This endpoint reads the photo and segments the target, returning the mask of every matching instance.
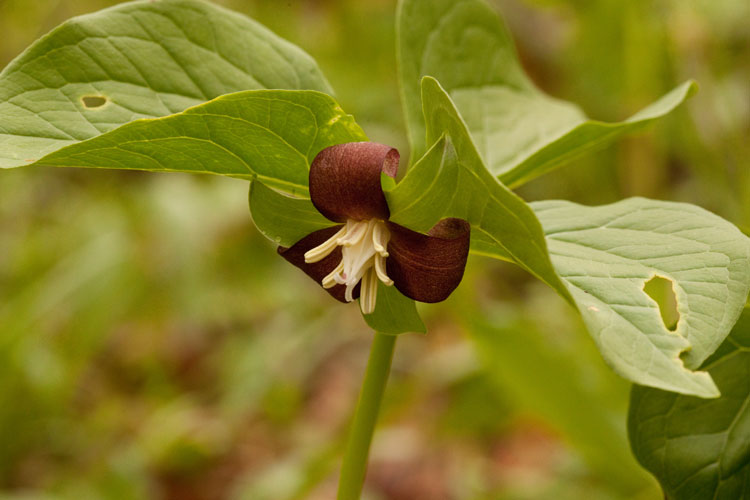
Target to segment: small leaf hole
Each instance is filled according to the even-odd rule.
[[[657,303],[663,323],[669,331],[675,331],[679,320],[679,313],[677,309],[677,300],[673,288],[673,281],[660,276],[655,276],[644,284],[644,292]]]
[[[107,103],[107,98],[102,96],[85,96],[81,98],[81,99],[85,107],[89,109],[94,108],[99,108]]]

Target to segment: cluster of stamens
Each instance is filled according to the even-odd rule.
[[[304,254],[305,263],[315,263],[327,257],[336,247],[341,246],[342,258],[337,267],[322,280],[322,286],[328,289],[338,284],[346,285],[345,298],[348,302],[352,302],[354,289],[361,279],[360,296],[360,308],[365,315],[374,312],[377,294],[378,280],[382,281],[386,286],[392,286],[393,282],[386,273],[385,260],[388,256],[387,247],[390,237],[390,233],[384,221],[376,219],[357,221],[349,219],[339,231],[323,243]]]

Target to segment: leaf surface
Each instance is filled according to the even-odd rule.
[[[395,335],[411,332],[416,333],[426,333],[426,328],[417,310],[415,301],[403,295],[393,286],[388,287],[379,281],[378,288],[376,306],[373,314],[362,315],[369,326],[380,333]]]
[[[413,161],[422,156],[431,143],[425,140],[425,126],[422,118],[419,82],[423,76],[433,76],[438,80],[454,101],[467,125],[476,145],[490,172],[510,187],[518,186],[585,153],[605,146],[623,134],[633,131],[670,112],[696,89],[692,82],[685,83],[623,122],[609,123],[589,120],[576,105],[549,96],[538,90],[525,74],[516,56],[511,37],[499,16],[484,0],[401,0],[398,7],[397,40],[401,89]]]
[[[307,195],[309,165],[319,151],[333,144],[366,140],[366,136],[350,115],[346,114],[330,96],[316,91],[272,90],[255,90],[226,95],[174,115],[161,118],[138,120],[107,133],[56,151],[39,160],[36,164],[54,166],[210,173],[246,179],[259,179],[269,186],[292,194]]]
[[[606,361],[622,376],[639,384],[702,397],[717,397],[719,393],[707,372],[697,371],[704,360],[715,351],[729,333],[743,308],[750,288],[750,241],[732,224],[698,207],[687,204],[633,198],[605,206],[587,207],[564,201],[535,202],[532,206],[543,226],[553,264],[568,287],[588,328]],[[661,317],[658,304],[644,292],[644,285],[656,275],[672,282],[679,318],[675,331],[668,330]]]
[[[312,58],[304,52],[249,18],[206,2],[190,0],[160,0],[131,2],[69,20],[33,44],[0,73],[0,168],[28,165],[61,148],[100,135],[137,119],[171,115],[224,94],[253,89],[310,89],[331,93],[330,87]]]
[[[472,250],[479,249],[480,253],[514,262],[553,287],[564,297],[571,300],[568,290],[559,279],[550,261],[542,229],[534,213],[524,201],[501,184],[487,171],[462,120],[449,97],[436,80],[425,76],[423,83],[423,97],[428,140],[434,145],[423,157],[410,168],[406,176],[394,187],[385,186],[392,221],[414,230],[425,232],[442,218],[453,217],[464,219],[472,225]]]
[[[393,221],[424,233],[443,217],[458,217],[472,223],[472,252],[514,262],[549,284],[576,305],[605,360],[623,377],[637,383],[704,397],[715,397],[719,394],[708,373],[694,370],[722,343],[742,309],[750,287],[750,247],[748,239],[729,222],[693,205],[637,199],[632,199],[601,207],[585,207],[564,201],[536,202],[528,206],[487,172],[451,100],[435,80],[426,76],[422,86],[428,138],[435,143],[395,187],[384,183]],[[673,283],[680,319],[674,332],[665,327],[658,304],[644,292],[644,285],[656,275]]]
[[[711,374],[722,394],[718,399],[706,400],[635,385],[632,390],[628,424],[632,448],[639,462],[657,477],[670,500],[700,500],[704,499],[731,500],[750,497],[750,311],[746,309],[739,321],[720,348],[700,367]]]
[[[291,247],[298,241],[315,231],[336,225],[334,223],[320,214],[311,202],[310,198],[294,197],[278,192],[266,186],[260,182],[252,182],[250,187],[249,198],[250,211],[256,228],[269,239],[278,245],[286,247]]]

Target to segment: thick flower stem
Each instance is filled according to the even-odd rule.
[[[337,500],[359,500],[366,473],[370,446],[382,399],[389,374],[396,340],[396,336],[376,333],[373,342],[362,387],[360,393],[342,465]]]

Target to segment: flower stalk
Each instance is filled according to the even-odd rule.
[[[378,333],[376,331],[373,341],[363,383],[356,408],[342,465],[337,496],[337,500],[358,500],[365,480],[370,447],[382,400],[390,370],[397,336]]]

